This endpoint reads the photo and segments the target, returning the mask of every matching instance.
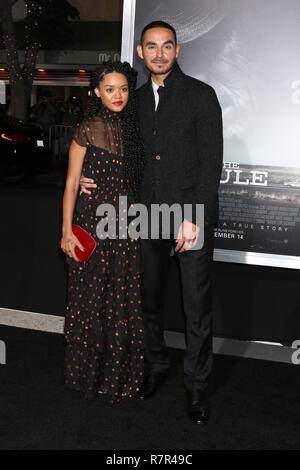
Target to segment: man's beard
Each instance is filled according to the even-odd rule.
[[[174,65],[175,61],[175,59],[172,63],[168,64],[163,64],[161,65],[166,65],[166,68],[162,68],[164,69],[158,71],[154,70],[152,70],[152,66],[150,70],[153,75],[165,75],[169,73],[172,69]],[[156,64],[152,64],[151,62],[150,66],[154,65],[158,65]]]

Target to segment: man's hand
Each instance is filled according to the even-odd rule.
[[[192,249],[196,245],[200,231],[200,227],[185,219],[180,226],[176,242],[175,252],[181,253],[188,250]]]
[[[84,193],[90,195],[91,195],[91,191],[88,190],[88,188],[95,188],[98,186],[95,184],[93,179],[84,177],[84,175],[81,175],[80,182],[80,193]]]

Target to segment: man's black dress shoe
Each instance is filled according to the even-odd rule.
[[[155,395],[156,392],[160,385],[164,382],[166,374],[164,373],[153,373],[146,376],[140,389],[137,395],[137,397],[141,400],[145,400],[150,398]]]
[[[204,425],[207,423],[209,416],[209,408],[208,401],[203,392],[194,393],[189,391],[187,391],[188,410],[189,416],[192,422],[193,423],[199,425]]]

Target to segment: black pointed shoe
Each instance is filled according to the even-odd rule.
[[[207,423],[209,416],[209,408],[208,401],[203,392],[195,393],[187,391],[188,413],[191,420],[193,424],[201,425],[205,425]]]

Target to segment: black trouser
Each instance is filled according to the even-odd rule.
[[[196,393],[204,390],[207,386],[207,382],[212,366],[212,314],[211,281],[212,241],[206,242],[201,250],[189,251],[177,254],[180,270],[185,318],[186,318],[186,348],[184,360],[184,383],[186,388]],[[174,241],[161,239],[157,240],[142,240],[143,277],[142,300],[145,325],[146,347],[145,356],[146,374],[165,372],[169,366],[168,354],[164,339],[164,302],[167,284],[167,279],[171,249],[174,245]]]

